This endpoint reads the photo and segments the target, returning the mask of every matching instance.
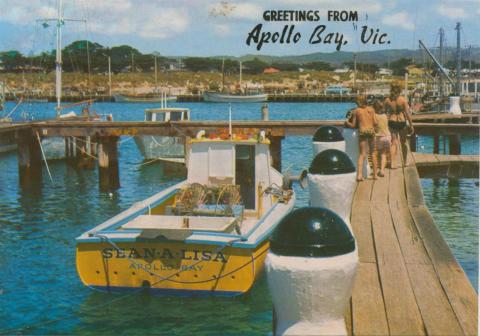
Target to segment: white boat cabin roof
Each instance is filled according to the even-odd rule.
[[[187,108],[181,108],[170,107],[166,108],[159,108],[145,109],[145,121],[177,121],[190,120],[190,110]]]
[[[159,108],[145,109],[145,114],[148,113],[160,113],[177,112],[187,112],[191,111],[187,108],[182,108],[170,107],[168,108]]]

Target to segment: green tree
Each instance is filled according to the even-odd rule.
[[[316,61],[314,62],[306,63],[302,65],[304,68],[319,71],[332,71],[333,69],[333,68],[329,63],[320,61]]]
[[[243,62],[244,68],[244,72],[252,74],[258,74],[262,73],[265,68],[269,66],[269,64],[256,58],[255,59],[248,61]]]
[[[397,60],[390,63],[390,67],[393,71],[393,75],[397,76],[401,76],[405,75],[407,66],[413,64],[412,60],[409,58],[401,58]]]

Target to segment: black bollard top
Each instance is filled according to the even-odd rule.
[[[309,173],[313,174],[326,175],[330,175],[345,174],[355,172],[355,167],[349,156],[345,153],[339,150],[333,149],[329,149],[324,151],[323,151],[316,155],[309,168]]]
[[[341,133],[338,129],[338,128],[331,126],[323,126],[319,128],[318,128],[315,133],[312,140],[314,142],[333,142],[344,141],[344,139]]]
[[[355,241],[350,230],[346,224],[337,214],[330,210],[318,207],[304,207],[293,211],[283,218],[273,233],[270,239],[270,247],[272,252],[278,255],[288,256],[311,257],[332,257],[347,254],[355,250]]]

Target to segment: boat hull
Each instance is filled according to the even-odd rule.
[[[47,160],[61,160],[66,158],[65,151],[65,139],[62,137],[50,137],[44,138],[41,142],[44,154]]]
[[[185,147],[183,138],[179,137],[155,136],[135,136],[134,139],[138,148],[145,160],[162,159],[166,161],[175,162],[182,164],[186,161],[184,160],[185,152]]]
[[[152,293],[157,294],[195,296],[238,296],[249,291],[262,270],[269,247],[269,243],[266,239],[255,248],[250,249],[208,244],[188,244],[181,241],[138,242],[116,243],[118,250],[107,242],[95,243],[81,243],[77,245],[77,253],[76,258],[78,274],[85,285],[103,291],[134,291],[147,290]]]
[[[122,95],[113,95],[114,101],[117,102],[141,103],[159,103],[163,101],[174,102],[177,100],[177,97],[173,96],[168,97],[164,98],[160,97],[130,97]]]
[[[209,102],[235,103],[249,103],[264,102],[268,100],[268,94],[244,95],[235,95],[223,94],[211,92],[205,92],[203,95],[204,101]]]

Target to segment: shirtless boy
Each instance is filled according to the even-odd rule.
[[[363,95],[358,95],[356,101],[358,107],[353,112],[352,116],[345,123],[346,127],[355,128],[358,122],[359,136],[359,153],[357,165],[357,181],[363,181],[363,164],[365,159],[367,159],[369,153],[371,154],[373,165],[373,179],[377,179],[377,156],[375,148],[375,127],[377,123],[374,108],[367,106],[366,97]]]

